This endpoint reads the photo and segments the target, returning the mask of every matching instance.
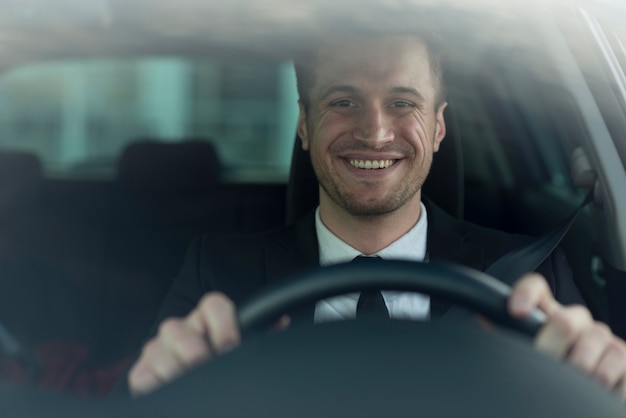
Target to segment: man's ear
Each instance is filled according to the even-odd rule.
[[[436,115],[436,128],[433,147],[433,152],[438,152],[440,145],[446,134],[446,125],[444,116],[444,112],[449,103],[443,102],[437,110]]]
[[[299,110],[299,117],[297,125],[297,135],[301,138],[302,142],[302,146],[303,150],[308,151],[309,149],[309,142],[307,126],[307,118],[305,106],[303,105],[302,101],[298,100]]]

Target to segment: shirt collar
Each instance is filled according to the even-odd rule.
[[[388,246],[375,254],[372,254],[388,260],[398,260],[423,261],[426,254],[427,230],[427,210],[421,202],[421,213],[418,222],[408,232]],[[324,266],[334,264],[351,261],[356,257],[363,254],[343,241],[328,229],[321,220],[318,207],[315,214],[316,229],[318,240],[320,259],[320,265]]]

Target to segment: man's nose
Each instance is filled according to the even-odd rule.
[[[377,148],[381,147],[394,139],[394,133],[388,115],[385,115],[384,110],[377,107],[368,107],[359,116],[356,122],[353,133],[354,138],[358,140],[366,143],[373,148]]]

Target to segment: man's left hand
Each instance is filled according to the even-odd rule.
[[[598,380],[601,384],[614,391],[624,402],[626,398],[626,343],[612,333],[609,327],[602,322],[594,321],[590,313],[585,307],[577,305],[563,306],[555,300],[545,279],[540,274],[529,274],[521,278],[514,287],[508,304],[509,311],[514,317],[523,318],[538,308],[546,314],[547,320],[535,338],[535,347],[541,351],[566,360],[573,365]]]

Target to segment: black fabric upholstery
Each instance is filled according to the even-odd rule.
[[[451,215],[459,219],[463,219],[464,184],[462,151],[458,123],[450,106],[446,110],[445,116],[447,129],[446,137],[441,144],[439,152],[435,154],[431,171],[423,187],[424,195]],[[313,170],[308,152],[302,150],[300,137],[296,137],[292,157],[292,163],[287,193],[286,223],[291,224],[304,215],[319,203],[318,183]]]
[[[42,181],[42,173],[40,161],[37,157],[31,154],[18,152],[0,152],[0,210],[7,209],[16,209],[30,204],[38,194]]]
[[[148,140],[134,143],[126,148],[119,162],[118,179],[121,185],[136,194],[200,195],[208,191],[219,182],[221,167],[216,150],[209,141],[196,139],[181,142],[169,143]]]

